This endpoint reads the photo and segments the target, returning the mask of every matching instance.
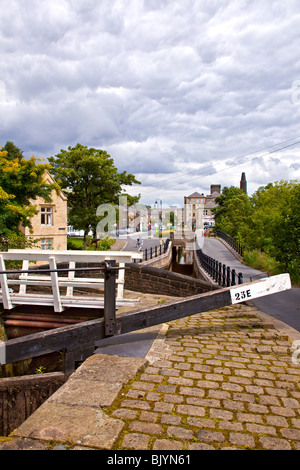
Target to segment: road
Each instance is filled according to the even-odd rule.
[[[294,287],[290,290],[253,300],[253,304],[263,312],[290,326],[299,332],[300,332],[300,288]],[[241,263],[235,257],[226,247],[221,241],[211,238],[205,238],[202,250],[206,254],[228,266],[235,269],[237,273],[242,271],[244,282],[249,282],[251,277],[254,280],[263,277],[263,272],[256,270]]]
[[[142,250],[152,247],[159,246],[160,244],[161,239],[156,238],[152,238],[152,236],[150,232],[139,232],[135,233],[122,235],[119,236],[119,239],[127,242],[125,246],[122,251],[137,251],[137,238],[141,238],[142,240]]]

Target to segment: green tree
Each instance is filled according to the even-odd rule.
[[[238,188],[233,186],[229,187],[224,187],[221,194],[215,200],[216,204],[217,202],[217,206],[213,211],[214,217],[217,228],[221,228],[225,218],[227,217],[228,207],[228,205],[232,199],[244,193]]]
[[[92,230],[94,238],[96,239],[96,228],[102,217],[97,216],[97,208],[102,204],[112,204],[117,205],[119,196],[123,193],[122,186],[127,185],[140,184],[133,175],[126,172],[119,173],[115,165],[112,157],[105,151],[77,144],[75,147],[68,146],[68,150],[63,150],[58,154],[49,158],[49,161],[52,166],[51,173],[62,188],[68,190],[68,196],[69,212],[68,216],[70,225],[79,230],[84,230],[84,234],[85,245],[89,230]],[[128,196],[130,203],[134,203],[138,201],[139,197],[136,198]]]
[[[276,214],[273,217],[273,222],[271,234],[273,237],[273,253],[276,258],[282,265],[283,269],[291,273],[294,278],[300,278],[300,221],[299,217],[300,211],[300,187],[299,182],[295,181],[289,182],[282,182],[269,186],[268,192],[272,193],[274,201],[273,206],[276,206],[276,210],[273,208],[272,212]],[[276,199],[277,205],[275,203]]]
[[[22,150],[17,147],[16,146],[13,142],[9,141],[8,140],[2,150],[6,152],[6,159],[10,161],[14,161],[15,160],[20,162],[23,158],[23,154]]]
[[[244,245],[248,242],[249,236],[249,228],[252,224],[253,212],[253,207],[250,199],[243,191],[236,187],[232,186],[230,187],[224,187],[221,195],[215,200],[218,205],[213,211],[215,220],[216,228],[222,230],[239,241],[240,243]]]
[[[279,259],[281,253],[284,249],[284,240],[282,236],[286,238],[288,234],[287,231],[287,220],[285,214],[289,214],[294,212],[293,196],[298,186],[296,182],[282,181],[280,182],[270,183],[264,187],[259,188],[252,196],[252,201],[255,211],[255,230],[252,237],[256,240],[256,247],[269,254]]]
[[[257,250],[269,257],[270,265],[281,266],[281,270],[289,272],[294,280],[298,280],[300,276],[300,190],[299,181],[280,181],[261,187],[250,197],[243,193],[237,188],[224,188],[222,195],[215,200],[219,205],[215,210],[216,227],[224,231],[241,242],[247,250]]]
[[[44,172],[50,169],[50,165],[46,164],[40,164],[40,160],[32,156],[28,159],[25,159],[21,150],[16,147],[12,142],[7,142],[0,154],[0,242],[2,250],[12,247],[16,248],[18,247],[23,248],[28,245],[29,241],[25,238],[20,229],[20,226],[31,228],[30,220],[36,212],[36,206],[33,201],[38,197],[44,198],[46,202],[51,202],[51,192],[54,188],[58,190],[58,185],[49,185],[44,182],[43,178]]]

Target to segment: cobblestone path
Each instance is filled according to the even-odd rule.
[[[113,449],[158,450],[250,449],[281,450],[300,450],[300,365],[292,362],[292,345],[287,336],[260,320],[254,307],[243,305],[238,305],[193,316],[169,323],[165,333],[158,338],[148,355],[149,365],[127,385],[112,406],[104,411],[110,415],[122,419],[126,424]]]

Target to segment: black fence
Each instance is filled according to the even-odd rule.
[[[139,261],[141,262],[153,259],[161,255],[166,253],[168,249],[170,242],[170,238],[166,240],[161,242],[160,245],[156,245],[156,246],[140,250],[142,251],[143,257],[144,258]]]
[[[201,265],[208,274],[213,278],[215,282],[221,286],[226,287],[230,287],[239,284],[243,283],[243,273],[236,273],[236,270],[229,267],[203,253],[203,252],[200,248],[197,252],[197,256],[199,260]]]
[[[226,233],[220,230],[216,230],[215,232],[218,237],[223,239],[225,241],[238,253],[242,256],[243,256],[244,249],[243,247],[237,240],[230,236]]]

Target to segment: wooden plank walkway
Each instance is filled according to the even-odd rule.
[[[35,250],[10,250],[0,253],[0,279],[1,287],[0,300],[3,304],[5,310],[11,310],[17,305],[30,305],[53,306],[54,312],[61,313],[66,307],[91,308],[100,308],[104,306],[104,297],[99,295],[77,296],[73,293],[75,288],[104,289],[105,277],[99,277],[100,267],[90,267],[93,265],[110,262],[119,264],[116,279],[117,292],[116,303],[117,307],[130,303],[135,304],[136,300],[124,299],[125,265],[141,259],[141,253],[131,252],[105,252],[89,251],[85,252],[77,250],[71,251]],[[22,261],[22,269],[18,278],[7,276],[18,271],[6,271],[5,261]],[[75,267],[85,263],[91,266],[85,271],[95,272],[95,277],[84,278],[75,276],[76,272],[84,269]],[[28,292],[27,286],[35,287],[39,290],[43,287],[51,287],[52,295]],[[30,264],[42,263],[49,266],[48,275],[44,274],[43,270],[30,270]],[[57,267],[58,263],[67,263],[68,277],[58,275],[66,271]],[[19,285],[19,291],[14,293],[9,286]],[[66,288],[66,295],[61,295],[61,287]]]

